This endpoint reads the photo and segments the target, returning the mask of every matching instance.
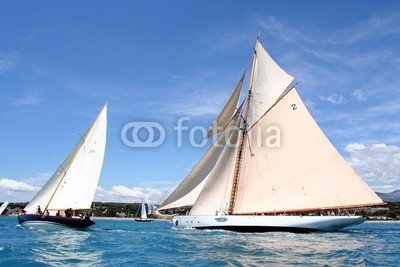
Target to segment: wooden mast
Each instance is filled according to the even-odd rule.
[[[238,183],[239,174],[243,153],[244,141],[247,134],[247,120],[250,104],[252,93],[252,91],[254,76],[255,65],[256,63],[257,52],[258,36],[256,42],[256,47],[254,51],[252,68],[251,73],[249,88],[246,101],[243,118],[241,133],[239,143],[239,147],[236,159],[235,166],[234,174],[231,192],[228,210],[228,215],[233,215],[233,211],[235,203],[237,189]]]

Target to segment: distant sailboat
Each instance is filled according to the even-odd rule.
[[[141,214],[139,218],[135,218],[135,221],[142,222],[150,222],[154,220],[149,218],[146,216],[151,214],[153,209],[153,205],[147,200],[146,201],[148,205],[148,210],[146,210],[146,206],[145,201],[146,200],[142,199],[141,208]]]
[[[189,209],[188,215],[174,217],[173,222],[176,228],[219,229],[250,232],[279,231],[304,232],[321,231],[331,231],[365,222],[364,217],[346,215],[344,210],[368,206],[376,206],[385,204],[363,181],[354,171],[328,140],[316,123],[299,96],[293,82],[294,78],[281,69],[257,40],[255,47],[248,91],[243,111],[237,106],[244,76],[240,80],[228,101],[209,132],[207,137],[220,133],[213,145],[183,181],[169,196],[157,211],[184,208]],[[323,214],[331,216],[317,216]]]
[[[9,203],[10,202],[6,201],[0,206],[0,215],[2,215],[2,214],[5,210],[7,207]]]
[[[95,224],[88,216],[82,213],[80,217],[74,217],[71,210],[80,211],[89,210],[91,206],[98,183],[103,163],[106,143],[107,115],[107,104],[106,104],[85,134],[72,151],[43,187],[25,208],[23,214],[18,215],[18,220],[21,225],[36,224],[59,224],[73,227],[84,228]]]

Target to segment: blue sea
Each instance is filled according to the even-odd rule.
[[[157,266],[295,266],[400,266],[400,223],[376,222],[369,222],[337,232],[323,233],[297,234],[280,232],[270,233],[241,233],[222,231],[180,230],[172,229],[172,224],[167,221],[156,221],[148,223],[139,223],[132,220],[96,219],[96,225],[84,230],[78,230],[60,227],[52,228],[35,227],[25,228],[18,225],[16,216],[1,216],[0,221],[0,266]]]

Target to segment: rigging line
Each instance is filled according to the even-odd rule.
[[[294,85],[290,84],[286,90],[285,88],[285,90],[277,100],[272,104],[270,108],[266,109],[268,110],[263,114],[252,124],[248,130],[249,131],[263,118],[266,114],[270,112],[270,110],[274,107],[296,86],[299,82],[296,82]]]

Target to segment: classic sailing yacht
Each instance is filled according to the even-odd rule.
[[[78,211],[82,211],[90,209],[98,183],[103,163],[106,143],[107,115],[107,105],[106,103],[90,127],[72,151],[43,187],[25,208],[23,214],[18,215],[18,220],[21,225],[36,224],[59,224],[73,227],[84,228],[93,225],[94,221],[90,220],[89,216],[83,214],[79,217],[72,216],[72,210]]]
[[[139,218],[135,218],[135,221],[142,222],[150,222],[154,220],[149,218],[146,216],[149,215],[152,213],[152,206],[149,201],[146,201],[148,205],[148,211],[146,210],[145,201],[146,200],[142,199],[141,208],[141,216]]]
[[[173,217],[173,224],[178,228],[220,229],[249,232],[280,231],[300,232],[331,231],[358,224],[366,220],[360,216],[349,216],[345,210],[368,206],[375,206],[385,204],[363,181],[336,150],[318,126],[299,96],[293,82],[294,78],[281,69],[269,55],[257,39],[255,47],[248,91],[244,106],[243,113],[237,106],[244,77],[242,77],[222,111],[212,126],[207,137],[219,132],[215,143],[183,181],[171,194],[160,207],[159,211],[181,208],[190,208],[188,215]]]

